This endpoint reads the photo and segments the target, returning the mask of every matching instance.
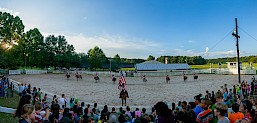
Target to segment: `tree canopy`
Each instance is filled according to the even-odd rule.
[[[121,58],[119,54],[114,55],[113,58],[109,57],[107,58],[104,52],[100,47],[96,46],[86,52],[82,53],[76,53],[73,45],[68,43],[64,35],[49,35],[45,37],[41,34],[40,30],[36,28],[31,29],[24,33],[24,27],[22,20],[18,16],[14,16],[9,13],[4,12],[0,12],[0,69],[17,69],[23,67],[33,67],[42,68],[55,67],[68,68],[73,67],[77,68],[79,67],[90,68],[91,70],[100,69],[107,69],[116,70],[122,67],[130,67],[135,65],[133,64],[141,63],[150,60],[155,60],[164,63],[166,57],[168,58],[168,63],[187,63],[190,65],[200,65],[208,63],[222,63],[230,61],[236,61],[236,57],[226,58],[209,59],[205,59],[201,56],[161,56],[156,58],[150,54],[147,59],[135,59]],[[257,63],[257,56],[246,56],[239,59],[243,62],[250,62]]]

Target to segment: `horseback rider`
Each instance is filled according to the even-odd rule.
[[[118,98],[121,98],[122,94],[125,94],[123,93],[127,94],[127,98],[129,98],[129,96],[127,90],[124,88],[123,87],[120,93],[120,97]]]
[[[94,78],[96,79],[94,80],[99,80],[100,79],[97,73],[96,73]]]
[[[170,79],[169,75],[166,75],[166,81],[167,83],[171,80]]]
[[[143,77],[143,82],[147,82],[146,76],[144,74]]]
[[[69,78],[70,76],[70,74],[68,70],[66,72],[66,77]]]

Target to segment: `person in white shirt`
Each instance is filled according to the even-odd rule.
[[[61,98],[59,98],[59,102],[58,100],[61,110],[62,109],[66,107],[67,99],[66,99],[64,94],[63,93]]]

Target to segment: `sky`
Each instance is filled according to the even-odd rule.
[[[38,28],[45,37],[51,34],[58,35],[64,35],[68,43],[74,45],[76,53],[85,53],[96,46],[100,47],[104,52],[107,57],[112,57],[116,54],[123,58],[139,58],[146,59],[150,55],[155,57],[166,56],[201,56],[207,59],[211,58],[226,57],[236,57],[236,39],[231,35],[235,27],[235,18],[238,19],[239,32],[240,37],[239,42],[240,56],[257,55],[257,0],[40,0],[0,0],[0,11],[5,11],[21,18],[25,27],[25,31],[35,28]]]

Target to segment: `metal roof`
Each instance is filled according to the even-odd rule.
[[[191,68],[188,64],[184,63],[178,64],[180,63],[172,64],[166,64],[153,60],[145,62],[138,64],[136,64],[136,70],[140,71],[141,70],[145,71],[148,70],[184,70],[191,69]]]

